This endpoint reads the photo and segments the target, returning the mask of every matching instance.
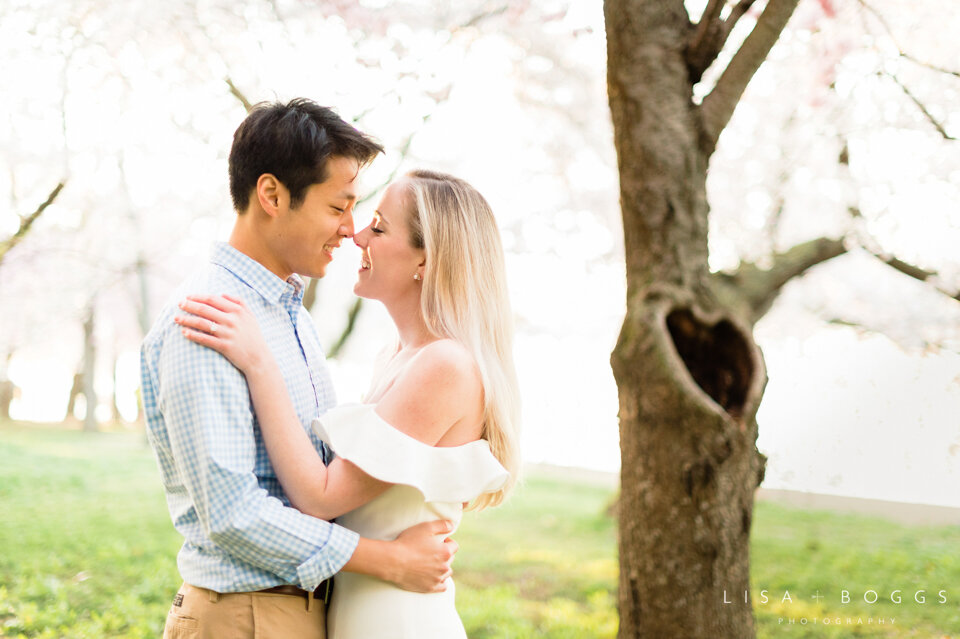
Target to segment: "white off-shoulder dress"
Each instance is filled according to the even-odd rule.
[[[448,519],[457,527],[462,518],[462,503],[502,487],[510,475],[492,454],[486,441],[480,440],[456,447],[432,447],[399,431],[375,413],[373,404],[350,404],[332,409],[313,422],[314,431],[340,457],[350,461],[375,478],[394,484],[377,498],[337,519],[337,523],[369,539],[392,540],[409,527],[427,521]],[[421,594],[403,590],[392,584],[369,576],[344,572],[336,575],[333,594],[327,614],[327,639],[466,639],[465,630],[455,608],[455,592],[452,580],[448,580],[446,592]]]

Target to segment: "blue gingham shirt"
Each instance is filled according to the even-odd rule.
[[[173,524],[185,539],[178,556],[178,568],[186,583],[220,592],[253,591],[291,583],[309,591],[342,568],[357,547],[357,533],[306,515],[290,507],[268,458],[243,374],[221,354],[186,340],[172,318],[180,311],[176,305],[188,294],[230,294],[242,299],[255,316],[280,369],[300,421],[326,462],[331,454],[309,429],[311,420],[337,403],[315,328],[302,304],[303,282],[295,275],[285,281],[227,244],[217,244],[210,263],[185,282],[171,298],[141,346],[142,395],[149,438],[156,454]]]

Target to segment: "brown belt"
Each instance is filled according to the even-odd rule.
[[[325,604],[329,603],[330,596],[333,588],[333,579],[327,579],[320,584],[314,591],[307,591],[296,586],[290,585],[282,585],[257,591],[262,593],[279,594],[298,596],[308,599],[312,598],[318,600],[322,600]]]

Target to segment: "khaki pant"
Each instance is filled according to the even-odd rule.
[[[218,593],[184,583],[180,589],[168,614],[163,637],[169,639],[326,639],[324,601],[294,595],[256,592],[232,593]]]

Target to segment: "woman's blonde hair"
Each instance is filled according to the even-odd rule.
[[[428,328],[435,337],[454,339],[471,352],[481,372],[484,394],[484,423],[481,437],[488,441],[492,453],[510,473],[510,479],[500,491],[481,495],[470,507],[479,509],[500,504],[515,484],[520,468],[518,433],[520,404],[518,387],[512,352],[512,315],[507,290],[504,256],[499,232],[490,206],[480,193],[464,180],[445,174],[423,170],[415,170],[405,174],[409,198],[411,239],[414,247],[425,249],[425,267],[421,297],[421,312]]]

